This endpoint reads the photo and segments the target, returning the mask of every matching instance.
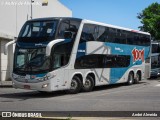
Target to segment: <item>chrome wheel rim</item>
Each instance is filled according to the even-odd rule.
[[[86,88],[90,88],[91,86],[91,82],[88,78],[85,82],[84,87]]]
[[[71,84],[71,88],[69,89],[75,90],[77,88],[78,84],[75,80],[72,80]]]

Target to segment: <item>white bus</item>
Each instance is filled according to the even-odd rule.
[[[92,90],[94,86],[108,85],[110,84],[125,83],[125,82],[129,84],[138,83],[140,80],[145,79],[150,77],[150,70],[151,66],[150,61],[150,46],[151,42],[149,33],[134,30],[88,20],[75,18],[40,18],[27,21],[22,28],[16,41],[9,42],[5,47],[6,52],[9,45],[16,44],[14,55],[14,63],[12,76],[13,86],[14,88],[29,89],[41,91],[49,91],[68,90],[72,93],[77,93],[82,90],[87,92]]]

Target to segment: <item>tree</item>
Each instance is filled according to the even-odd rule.
[[[143,31],[149,32],[154,40],[160,40],[160,4],[156,2],[154,3],[153,3],[146,8],[140,13],[139,12],[137,18],[141,20],[141,22],[143,25],[144,26],[139,26],[140,30]]]

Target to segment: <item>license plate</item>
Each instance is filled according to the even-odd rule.
[[[24,85],[25,90],[26,89],[30,89],[30,86],[28,85]]]

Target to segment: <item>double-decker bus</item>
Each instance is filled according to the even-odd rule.
[[[151,43],[152,47],[151,62],[151,75],[149,76],[154,77],[159,77],[160,75],[160,42],[156,41],[152,41]]]
[[[149,78],[151,65],[150,64],[150,45],[151,43],[150,38],[150,34],[145,32],[137,31],[130,29],[107,24],[92,21],[83,19],[75,18],[40,18],[38,19],[33,19],[26,22],[22,28],[16,41],[13,41],[5,45],[6,51],[7,51],[8,46],[14,43],[16,44],[14,54],[14,63],[12,76],[13,86],[15,88],[29,89],[41,91],[47,91],[68,90],[72,93],[77,93],[82,90],[87,92],[92,90],[95,86],[108,85],[110,84],[125,83],[131,84],[136,83],[143,79]]]

